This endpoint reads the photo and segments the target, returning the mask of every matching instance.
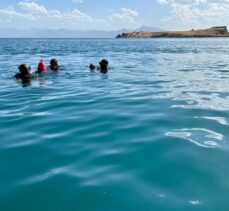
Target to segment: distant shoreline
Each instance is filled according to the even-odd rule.
[[[207,29],[203,29],[195,30],[193,29],[189,31],[177,31],[157,32],[143,32],[143,31],[127,33],[118,34],[116,37],[117,38],[225,38],[229,37],[229,34],[226,26],[221,26],[219,27],[214,27]]]
[[[0,37],[0,39],[4,40],[11,39],[22,39],[20,40],[27,39],[57,39],[55,40],[74,39],[91,40],[96,39],[94,40],[99,39],[97,40],[101,39],[108,40],[117,39],[117,37],[109,38],[103,37],[105,38],[77,38],[70,38],[68,37],[64,38],[52,37],[54,38],[46,37],[48,38],[42,37]],[[205,36],[199,37],[195,36],[191,37],[177,37],[173,36],[175,37],[128,37],[128,39],[182,39],[188,39],[188,38],[192,39],[203,38],[201,39],[208,38],[221,38],[219,39],[225,38],[229,38],[229,36]],[[128,40],[125,38],[124,38],[120,37],[119,39]]]

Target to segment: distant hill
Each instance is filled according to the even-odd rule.
[[[122,34],[119,34],[115,37],[118,38],[148,38],[167,37],[187,38],[192,37],[229,37],[229,34],[226,26],[220,26],[218,27],[214,27],[207,29],[203,29],[195,30],[193,29],[189,31],[160,31],[156,32],[150,31],[152,32],[146,31],[142,31],[144,30],[132,32],[127,33],[123,32]]]
[[[30,28],[25,30],[15,29],[6,29],[0,28],[0,38],[115,38],[117,34],[123,33],[127,33],[135,31],[164,31],[161,29],[153,27],[148,27],[144,26],[142,27],[134,30],[128,29],[123,29],[111,31],[99,30],[75,30],[63,29],[59,29],[53,30],[55,29],[44,29]]]

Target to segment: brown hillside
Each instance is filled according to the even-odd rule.
[[[229,37],[229,34],[226,26],[223,26],[219,27],[213,27],[209,29],[203,29],[186,31],[176,31],[158,32],[135,32],[119,34],[116,38],[147,38],[166,37],[208,37]]]

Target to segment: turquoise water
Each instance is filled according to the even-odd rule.
[[[0,211],[83,210],[145,210],[229,210],[229,129],[229,39],[155,39],[149,40],[81,39],[0,39],[0,188]],[[17,72],[17,66],[22,63],[29,63],[34,70],[41,57],[47,62],[53,57],[57,58],[63,69],[58,74],[49,73],[25,86],[11,77]],[[88,70],[88,63],[97,63],[104,58],[108,59],[112,68],[108,74],[92,73]]]

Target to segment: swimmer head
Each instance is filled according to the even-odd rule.
[[[29,75],[30,73],[31,68],[27,65],[25,64],[21,64],[18,68],[22,76]]]
[[[108,66],[109,62],[105,59],[104,59],[99,62],[100,66],[100,71],[106,73],[108,70]]]
[[[53,59],[50,60],[50,66],[51,70],[57,71],[59,68],[58,61],[57,60],[53,58]]]

